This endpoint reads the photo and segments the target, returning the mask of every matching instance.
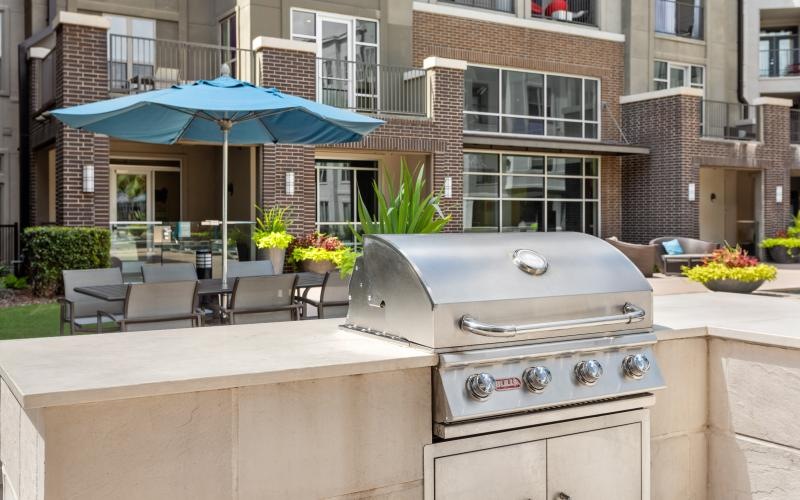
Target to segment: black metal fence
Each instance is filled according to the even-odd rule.
[[[335,59],[317,58],[317,89],[319,100],[325,104],[367,113],[381,113],[412,116],[427,116],[427,71],[419,68],[401,67]]]
[[[656,31],[660,33],[696,39],[704,39],[704,1],[682,0],[655,0],[656,17]]]
[[[759,107],[737,103],[703,100],[702,119],[702,135],[708,137],[748,141],[759,139]]]
[[[516,0],[438,0],[439,3],[443,3],[468,6],[507,13],[515,13],[515,6]]]
[[[144,38],[121,35],[109,35],[108,60],[109,88],[112,92],[123,93],[133,93],[156,89],[167,88],[175,84],[186,83],[202,79],[213,79],[219,76],[222,65],[226,63],[231,71],[231,76],[250,83],[257,84],[256,58],[253,50],[168,40]]]
[[[596,18],[597,4],[597,0],[570,0],[565,4],[559,2],[554,2],[547,0],[532,0],[530,17],[537,18],[542,18],[578,24],[597,26]],[[566,4],[567,10],[562,8]]]
[[[790,142],[793,144],[800,144],[800,109],[790,109]]]
[[[12,224],[6,224],[0,225],[0,265],[10,269],[13,265],[19,261],[19,227],[17,223]]]

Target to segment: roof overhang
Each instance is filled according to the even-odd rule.
[[[650,153],[649,148],[635,145],[604,142],[576,141],[550,139],[534,138],[503,137],[495,135],[465,134],[463,138],[464,147],[477,147],[485,149],[510,149],[519,150],[564,153],[592,154],[606,156],[645,155]]]

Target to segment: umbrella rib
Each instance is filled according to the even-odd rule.
[[[261,125],[267,133],[267,134],[273,138],[272,142],[274,143],[272,144],[277,144],[278,141],[276,136],[275,136],[267,125],[260,118],[256,120],[256,121],[261,124]]]

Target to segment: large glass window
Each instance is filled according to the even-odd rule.
[[[348,244],[355,244],[355,238],[350,228],[352,225],[359,229],[358,209],[358,194],[360,193],[367,207],[369,213],[374,216],[377,212],[377,200],[373,186],[373,181],[378,182],[378,162],[371,160],[316,160],[317,182],[317,219],[316,226],[318,231],[337,236],[344,242]]]
[[[599,81],[594,79],[471,66],[465,71],[464,130],[508,134],[599,139]]]
[[[655,30],[660,33],[697,39],[703,39],[704,35],[704,29],[703,25],[704,19],[703,13],[704,9],[704,0],[655,0],[656,18],[656,23]]]
[[[464,152],[464,228],[466,232],[557,231],[576,231],[599,235],[599,219],[600,159],[593,157],[570,157],[479,152]]]
[[[800,58],[798,54],[798,31],[796,27],[786,28],[762,28],[759,41],[760,63],[760,76],[768,77],[796,76],[800,74]]]

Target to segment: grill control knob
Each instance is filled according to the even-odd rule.
[[[578,381],[583,384],[591,386],[595,384],[603,374],[603,368],[599,361],[596,360],[580,361],[575,367],[575,374]]]
[[[624,358],[622,363],[623,369],[626,376],[635,379],[639,379],[643,378],[650,368],[650,360],[643,354],[637,354],[633,355],[629,355]]]
[[[531,392],[538,393],[542,392],[551,381],[552,379],[551,373],[548,368],[541,366],[535,366],[525,370],[523,374],[523,380],[526,386]]]
[[[477,374],[474,374],[468,377],[466,384],[467,391],[472,397],[480,401],[487,399],[495,389],[496,386],[494,377],[487,373],[481,373]]]

